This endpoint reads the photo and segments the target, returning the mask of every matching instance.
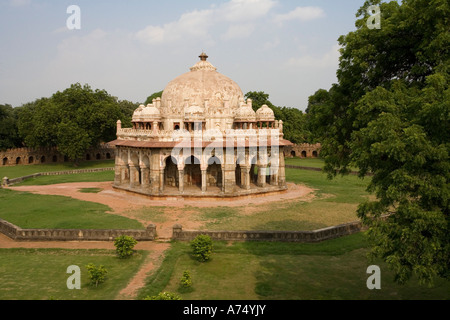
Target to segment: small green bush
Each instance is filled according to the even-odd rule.
[[[193,254],[196,259],[201,262],[205,262],[209,260],[212,253],[212,241],[210,237],[206,235],[200,235],[195,238],[195,239],[191,241],[190,245],[193,251]]]
[[[155,296],[148,296],[143,300],[181,300],[181,297],[174,293],[168,292],[162,292]]]
[[[192,281],[191,276],[189,272],[190,271],[184,271],[183,275],[180,280],[180,285],[185,288],[188,288],[192,286]]]
[[[86,266],[91,282],[90,280],[91,285],[95,285],[97,288],[99,283],[101,283],[105,281],[106,275],[108,272],[104,266],[102,265],[98,266],[98,267],[91,263],[90,263]]]
[[[133,250],[134,246],[138,243],[137,242],[133,237],[129,236],[120,236],[115,239],[114,244],[116,248],[116,252],[119,257],[119,258],[123,259],[131,257],[134,254],[135,250]]]

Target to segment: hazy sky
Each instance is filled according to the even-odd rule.
[[[168,82],[189,70],[198,60],[198,56],[203,49],[209,56],[209,61],[218,68],[219,72],[236,81],[244,93],[251,91],[265,91],[274,105],[306,109],[308,97],[321,88],[328,89],[336,80],[336,70],[338,66],[338,37],[355,29],[356,12],[363,4],[365,0],[291,0],[193,0],[189,1],[99,0],[62,1],[58,0],[0,0],[0,104],[6,103],[17,106],[65,89],[74,83],[88,84],[94,89],[104,89],[118,98],[143,103],[150,94],[164,89]],[[81,11],[81,29],[69,30],[66,23],[71,14],[66,13],[69,5],[78,5]]]

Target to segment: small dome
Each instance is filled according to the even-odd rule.
[[[256,111],[256,116],[258,121],[275,121],[275,118],[273,110],[268,107],[267,105],[264,105]]]
[[[237,111],[235,117],[235,121],[238,122],[242,121],[245,122],[252,122],[256,120],[256,114],[254,110],[248,105],[242,105]]]
[[[134,122],[148,122],[158,120],[162,119],[161,118],[161,114],[158,108],[157,108],[152,104],[148,104],[146,108],[143,104],[134,112],[132,120]]]

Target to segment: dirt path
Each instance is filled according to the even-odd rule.
[[[152,247],[153,249],[149,255],[141,268],[126,287],[121,291],[116,299],[119,300],[131,300],[135,298],[138,292],[138,290],[145,286],[145,280],[147,275],[158,268],[162,262],[164,257],[164,253],[171,245],[167,243],[154,243]]]

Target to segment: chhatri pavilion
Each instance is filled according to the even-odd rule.
[[[139,106],[134,112],[132,120],[133,128],[122,128],[120,119],[117,123],[117,140],[110,143],[116,147],[115,188],[156,197],[230,197],[282,191],[287,189],[285,175],[284,148],[293,144],[283,138],[283,122],[275,119],[273,111],[266,105],[254,112],[251,99],[244,100],[243,92],[234,81],[218,72],[216,68],[207,60],[208,56],[202,52],[200,59],[188,72],[177,77],[166,86],[161,98],[154,99],[152,104]]]

